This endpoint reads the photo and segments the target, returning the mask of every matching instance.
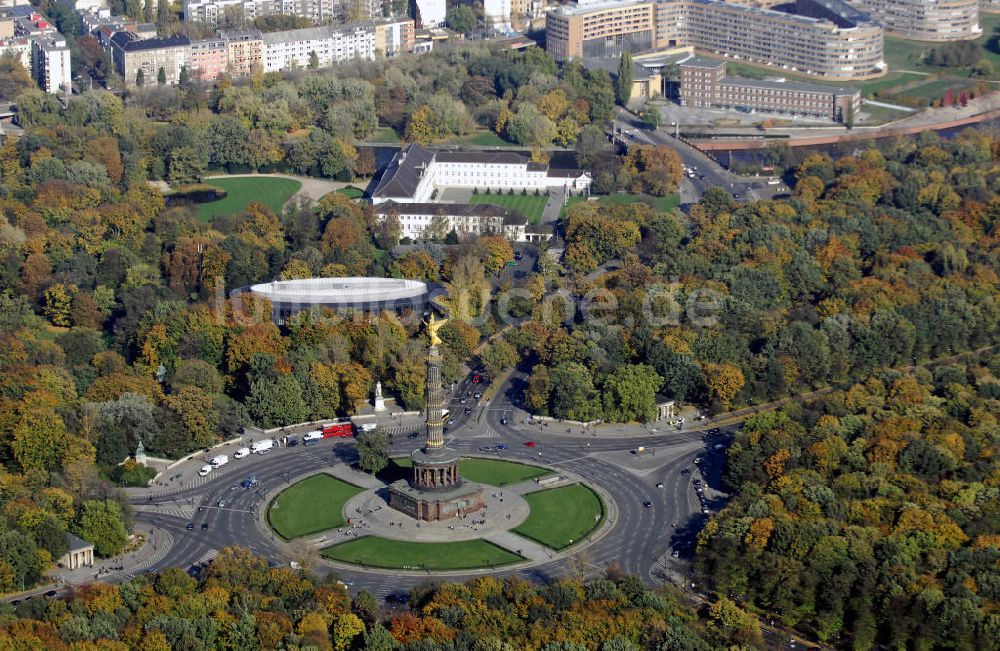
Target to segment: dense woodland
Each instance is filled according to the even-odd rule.
[[[996,649],[1000,643],[1000,472],[997,455],[1000,444],[1000,355],[991,352],[971,361],[917,369],[912,375],[887,371],[807,405],[751,417],[729,450],[725,478],[737,497],[701,531],[697,553],[700,571],[718,592],[828,642],[861,650],[881,643],[887,648]]]

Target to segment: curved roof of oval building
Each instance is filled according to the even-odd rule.
[[[306,305],[315,304],[347,307],[398,302],[414,302],[422,298],[426,300],[431,290],[428,284],[418,280],[369,277],[336,277],[332,278],[314,278],[255,284],[248,288],[252,293],[268,299],[273,303]]]

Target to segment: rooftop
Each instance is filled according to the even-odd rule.
[[[128,52],[133,52],[175,47],[185,47],[190,46],[191,40],[185,35],[162,38],[158,38],[140,39],[131,32],[125,31],[114,33],[111,39],[112,44]]]
[[[715,69],[721,66],[725,66],[727,62],[705,57],[694,56],[686,60],[682,61],[677,65],[684,66]]]
[[[71,533],[67,533],[67,537],[68,551],[78,551],[93,548],[93,544]]]
[[[428,295],[429,287],[425,282],[413,280],[371,277],[335,277],[331,278],[314,278],[263,283],[250,286],[249,290],[254,294],[259,295],[272,301],[301,304],[314,304],[361,305],[400,300],[416,299]]]
[[[423,166],[429,165],[434,159],[434,152],[423,147],[417,143],[413,143],[402,149],[392,159],[372,193],[372,197],[397,198],[405,198],[412,197],[415,193],[421,177]]]
[[[858,88],[852,87],[843,87],[795,81],[764,80],[736,77],[725,77],[718,84],[723,85],[802,91],[808,92],[829,93],[839,95],[853,95],[860,92]]]

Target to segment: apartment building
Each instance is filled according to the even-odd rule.
[[[787,10],[781,11],[714,0],[653,0],[596,2],[586,1],[550,10],[547,15],[547,47],[556,59],[618,57],[624,49],[634,53],[652,49],[692,46],[697,49],[831,80],[867,79],[885,74],[882,27],[841,0],[798,0]]]
[[[0,9],[0,52],[9,53],[17,57],[42,90],[48,93],[59,93],[68,90],[71,85],[71,54],[65,39],[48,20],[31,5],[19,5]]]
[[[304,17],[318,22],[337,20],[342,20],[346,15],[346,6],[343,0],[186,0],[183,4],[183,13],[185,21],[200,22],[216,27],[222,24],[232,24],[243,20],[251,22],[258,17],[273,15],[287,15]],[[366,7],[378,0],[367,0]]]
[[[254,71],[263,67],[263,41],[262,34],[259,30],[231,31],[219,31],[219,36],[226,42],[228,67],[229,73],[236,77],[243,77],[250,76]]]
[[[385,18],[374,21],[374,44],[376,55],[390,58],[413,51],[415,42],[415,22],[409,18]]]
[[[975,39],[982,35],[982,30],[979,24],[978,15],[980,4],[979,0],[847,0],[853,5],[883,25],[887,31],[911,39],[931,41],[950,41]],[[982,4],[984,8],[996,0],[983,0]]]
[[[211,82],[221,77],[228,70],[228,49],[225,39],[217,37],[198,41],[191,42],[188,67],[192,81],[205,82]]]
[[[324,67],[345,61],[355,59],[373,60],[375,56],[375,26],[371,22],[311,28],[268,33],[263,34],[263,72],[273,72],[290,69],[308,67],[314,53],[319,67]]]
[[[680,82],[679,95],[681,105],[697,108],[714,108],[733,109],[785,116],[800,116],[826,119],[836,122],[845,122],[861,108],[861,94],[859,88],[837,87],[792,81],[775,81],[728,77],[726,62],[698,57],[679,63]]]
[[[32,50],[32,75],[43,91],[52,94],[69,91],[72,83],[71,54],[64,37],[57,32],[55,34],[36,38],[31,40]]]
[[[191,40],[186,36],[174,36],[166,38],[141,39],[131,32],[123,31],[115,34],[111,39],[112,58],[117,70],[122,76],[127,87],[137,86],[140,70],[144,85],[153,85],[158,83],[159,72],[163,71],[167,84],[175,84],[179,83],[181,69],[189,65]]]

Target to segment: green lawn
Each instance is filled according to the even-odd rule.
[[[880,79],[864,82],[863,89],[866,93],[871,94],[890,90],[896,87],[925,78],[926,75],[913,72],[906,72],[898,71],[891,71],[886,75]]]
[[[269,524],[280,536],[286,540],[343,526],[345,522],[342,512],[345,503],[353,496],[363,492],[362,489],[326,474],[321,473],[300,481],[281,492],[270,504],[267,514]]]
[[[870,104],[864,104],[861,110],[869,116],[864,122],[858,124],[873,125],[884,124],[904,117],[911,114],[906,112],[879,106],[875,106]]]
[[[392,144],[399,143],[400,139],[397,133],[392,128],[386,127],[382,127],[375,130],[375,131],[366,141],[373,143]]]
[[[885,58],[890,70],[913,70],[933,73],[937,72],[960,77],[970,77],[971,71],[967,68],[946,68],[928,65],[922,61],[927,52],[936,45],[932,43],[913,41],[887,35],[884,39]],[[979,21],[984,34],[974,42],[982,51],[983,57],[993,65],[994,72],[988,79],[1000,79],[1000,55],[985,47],[1000,23],[1000,14],[979,13]]]
[[[544,195],[535,196],[531,194],[523,196],[519,193],[512,195],[485,194],[480,193],[471,196],[470,203],[477,204],[494,204],[518,211],[528,217],[529,223],[537,224],[541,219],[548,197]]]
[[[497,486],[506,486],[551,473],[549,470],[536,466],[515,462],[491,459],[467,458],[460,461],[460,473],[462,477],[472,481]],[[409,478],[413,462],[407,457],[398,457],[390,460],[390,465],[378,476],[385,481],[390,482],[400,478]]]
[[[350,199],[359,199],[364,197],[365,195],[364,191],[352,186],[347,186],[349,187],[342,188],[335,191],[337,194],[341,194],[346,196]]]
[[[949,88],[954,88],[956,97],[960,90],[969,87],[968,83],[961,80],[951,79],[937,79],[917,86],[900,94],[923,99],[929,103],[937,99],[942,99]]]
[[[463,144],[490,147],[512,147],[512,143],[505,141],[492,131],[482,131],[476,133],[464,136],[458,136],[444,140],[442,144]]]
[[[226,190],[227,196],[220,200],[197,205],[198,217],[205,222],[209,222],[215,215],[230,215],[242,213],[251,202],[260,202],[266,205],[277,214],[280,214],[284,205],[301,187],[301,183],[293,179],[270,177],[209,178],[206,183]]]
[[[461,476],[475,482],[496,486],[504,486],[517,483],[552,473],[549,470],[535,466],[515,462],[486,459],[471,458],[460,461],[460,472]]]
[[[396,569],[456,570],[505,565],[521,561],[522,557],[484,540],[476,540],[447,543],[424,543],[396,540],[367,536],[329,547],[322,551],[323,556],[335,560],[360,565]]]
[[[561,550],[580,540],[597,526],[605,515],[602,501],[591,489],[581,484],[576,484],[568,486],[539,491],[524,496],[531,509],[529,517],[513,531],[517,533],[556,550]]]

